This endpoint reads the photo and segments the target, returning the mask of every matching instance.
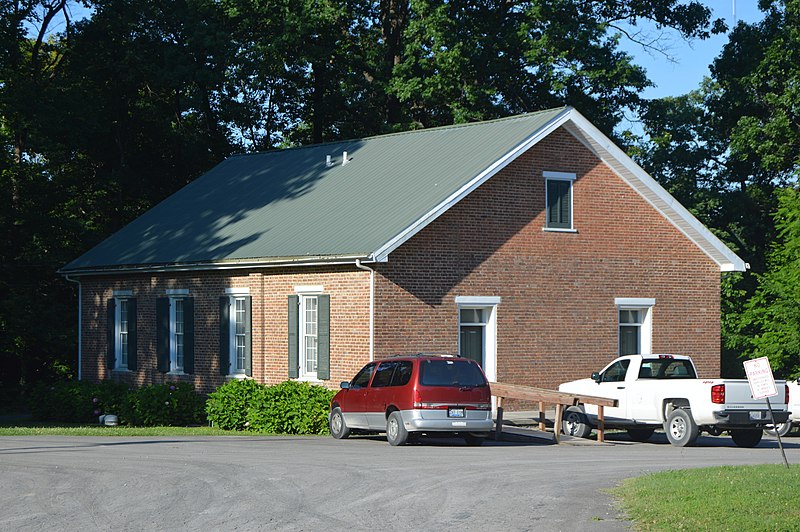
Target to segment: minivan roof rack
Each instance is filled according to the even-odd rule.
[[[432,353],[418,352],[420,353],[406,354],[396,354],[389,356],[392,358],[399,357],[406,358],[429,357],[455,358],[461,358],[461,356],[456,354],[436,353]]]

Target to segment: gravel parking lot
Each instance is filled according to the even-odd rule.
[[[421,444],[392,448],[381,437],[360,437],[339,441],[326,437],[178,437],[174,438],[0,437],[0,530],[576,530],[625,530],[629,525],[604,489],[614,486],[620,479],[657,470],[730,464],[782,463],[775,439],[766,439],[755,449],[736,448],[728,437],[701,437],[696,448],[678,448],[668,445],[662,433],[655,435],[653,443],[633,444],[621,435],[606,445],[576,442],[553,445],[541,439],[516,437],[514,441],[488,442],[482,447],[466,447],[460,439],[423,440]],[[794,437],[785,443],[789,463],[800,463],[800,445]]]

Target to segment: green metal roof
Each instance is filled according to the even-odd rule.
[[[226,266],[262,263],[279,263],[371,259],[436,210],[459,198],[466,187],[558,119],[570,108],[560,108],[491,121],[443,127],[257,154],[230,157],[61,269],[61,273],[93,273],[107,270]],[[347,151],[348,163],[342,166],[342,153]],[[325,164],[330,154],[333,166]]]

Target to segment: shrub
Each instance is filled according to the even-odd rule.
[[[32,390],[29,403],[32,416],[38,420],[84,423],[98,421],[98,417],[103,414],[116,414],[122,424],[151,426],[160,425],[182,426],[203,423],[204,398],[195,392],[191,384],[183,383],[155,385],[137,389],[131,389],[125,384],[113,381],[102,381],[98,383],[72,380],[50,384],[42,384],[35,386]]]
[[[128,397],[128,387],[124,384],[111,381],[102,381],[98,383],[68,380],[51,384],[38,384],[31,391],[29,402],[30,411],[34,419],[41,420],[75,422],[96,422],[99,415],[106,413],[119,413],[127,403]]]
[[[233,379],[219,387],[209,395],[205,409],[208,418],[216,427],[226,430],[245,430],[247,421],[246,414],[255,394],[264,386],[251,379]]]
[[[328,416],[330,401],[335,393],[325,388],[295,381],[287,381],[278,385],[261,388],[255,396],[246,414],[247,422],[251,431],[279,434],[328,434]]]
[[[121,416],[124,421],[132,425],[155,426],[183,426],[203,423],[203,413],[204,401],[202,397],[194,391],[193,385],[186,383],[166,383],[144,387],[132,391],[129,397],[128,407],[122,411]]]

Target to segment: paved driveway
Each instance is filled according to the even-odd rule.
[[[618,441],[610,444],[551,445],[538,440],[490,443],[478,448],[464,446],[460,440],[423,440],[423,444],[392,448],[381,438],[360,437],[339,441],[326,437],[199,437],[153,438],[47,437],[0,437],[0,530],[528,530],[623,530],[630,524],[621,517],[604,489],[614,486],[620,479],[666,468],[682,468],[729,464],[782,463],[775,440],[765,440],[755,449],[735,448],[729,438],[701,437],[698,447],[680,449],[669,445],[661,434],[654,437],[655,443],[633,444],[620,435]],[[790,437],[785,446],[790,463],[800,463],[800,439]]]

